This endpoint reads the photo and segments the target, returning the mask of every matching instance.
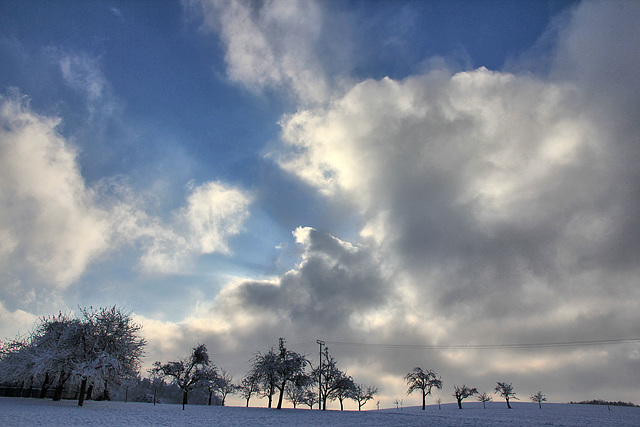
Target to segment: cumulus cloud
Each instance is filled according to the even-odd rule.
[[[240,232],[248,213],[249,196],[241,190],[215,182],[208,182],[192,188],[184,207],[175,211],[169,223],[147,213],[146,208],[126,185],[116,180],[105,179],[92,187],[86,185],[77,161],[77,150],[58,133],[59,119],[39,115],[30,109],[27,101],[16,96],[0,98],[0,234],[2,238],[0,249],[0,262],[8,282],[27,277],[60,288],[67,287],[81,276],[89,265],[105,254],[120,249],[124,244],[141,246],[140,263],[145,271],[160,273],[176,273],[198,255],[216,252],[229,253],[227,239]]]
[[[226,49],[227,74],[231,80],[246,86],[250,90],[260,92],[265,88],[284,88],[290,90],[295,97],[303,102],[323,101],[329,95],[326,79],[315,55],[317,41],[321,32],[322,13],[320,8],[315,2],[302,0],[285,2],[271,1],[262,2],[211,0],[193,0],[191,5],[198,6],[203,18],[205,28],[218,31]]]
[[[76,152],[56,131],[59,120],[35,115],[21,100],[2,98],[0,113],[2,124],[0,132],[0,186],[2,193],[0,228],[5,236],[2,253],[3,271],[27,270],[34,268],[39,278],[61,286],[66,286],[78,278],[88,264],[106,250],[108,242],[106,216],[93,205],[93,193],[85,185],[76,160]]]
[[[258,327],[257,336],[289,333],[307,337],[312,330],[361,342],[370,339],[371,324],[380,340],[447,344],[576,341],[639,336],[639,316],[633,308],[640,296],[637,286],[640,232],[638,148],[638,54],[630,40],[638,40],[638,6],[628,2],[611,7],[605,3],[588,2],[574,9],[559,33],[551,71],[544,74],[500,72],[483,68],[454,73],[442,68],[401,79],[364,80],[325,104],[304,107],[282,119],[282,147],[272,154],[282,168],[330,198],[349,198],[362,216],[362,244],[345,242],[313,229],[299,228],[294,235],[304,249],[301,263],[293,270],[269,281],[236,281],[221,292],[212,307]],[[600,366],[618,365],[627,374],[637,368],[637,348],[624,346],[617,348],[582,348],[565,354],[555,349],[505,351],[497,355],[479,351],[448,350],[434,354],[384,354],[372,358],[394,374],[423,363],[425,356],[452,381],[465,381],[465,377],[508,375],[535,384],[541,372],[567,377],[566,385]],[[343,352],[352,367],[371,357],[355,351]],[[609,381],[628,391],[635,387],[625,374]]]

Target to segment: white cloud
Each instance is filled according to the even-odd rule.
[[[31,110],[25,100],[2,97],[0,102],[0,234],[3,238],[0,248],[0,263],[8,281],[28,282],[34,280],[63,289],[78,279],[90,264],[97,261],[104,254],[122,249],[124,244],[135,244],[141,251],[140,262],[145,271],[157,273],[176,273],[187,267],[194,257],[213,252],[229,253],[227,238],[239,233],[248,214],[249,197],[242,191],[214,181],[192,188],[185,207],[176,211],[169,224],[147,213],[143,202],[121,181],[105,179],[91,188],[86,185],[78,164],[76,151],[57,131],[60,120],[38,115]]]
[[[226,47],[225,57],[228,67],[227,73],[231,80],[242,84],[251,90],[260,92],[265,88],[287,88],[302,102],[314,102],[326,100],[328,93],[328,89],[323,72],[314,53],[321,29],[322,14],[320,8],[312,1],[299,0],[283,2],[269,0],[258,4],[246,1],[202,0],[191,2],[201,7],[205,26],[210,30],[217,30]]]
[[[0,211],[1,228],[9,237],[11,244],[4,247],[2,260],[3,270],[9,272],[35,270],[39,279],[48,281],[62,287],[67,286],[81,275],[87,265],[107,249],[107,219],[104,212],[94,206],[92,191],[86,187],[76,162],[76,152],[56,131],[58,120],[36,115],[20,100],[1,98],[0,117],[2,124],[0,131]]]

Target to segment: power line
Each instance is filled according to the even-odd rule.
[[[326,341],[327,344],[350,347],[389,349],[439,350],[468,350],[475,349],[480,350],[489,349],[515,349],[538,348],[571,347],[610,345],[629,343],[640,343],[640,338],[626,338],[622,339],[597,340],[587,341],[551,342],[527,343],[497,344],[477,344],[455,345],[433,345],[411,344],[362,343],[338,341]]]

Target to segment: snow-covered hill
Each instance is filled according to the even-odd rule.
[[[424,412],[418,407],[365,411],[313,411],[306,409],[288,409],[278,410],[262,408],[226,407],[190,405],[183,412],[180,405],[113,402],[86,402],[85,407],[78,407],[75,401],[54,402],[50,400],[15,398],[0,398],[0,426],[55,425],[75,426],[84,425],[98,426],[111,425],[157,425],[174,426],[178,425],[257,426],[277,425],[304,426],[422,426],[426,425],[441,426],[457,426],[461,425],[482,426],[640,426],[640,408],[561,404],[544,404],[541,410],[536,404],[515,402],[511,410],[507,409],[503,402],[491,402],[485,410],[479,402],[465,402],[463,409],[458,411],[456,404],[444,404],[440,410],[437,406],[428,406]]]

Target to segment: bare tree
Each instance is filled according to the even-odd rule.
[[[217,377],[214,381],[214,390],[218,392],[221,398],[221,406],[225,406],[226,398],[228,394],[232,394],[236,392],[238,388],[237,386],[233,384],[233,377],[228,373],[224,370],[221,370]]]
[[[437,406],[438,404],[438,408],[440,411],[441,407],[441,399],[439,396],[436,400]]]
[[[279,379],[278,374],[278,357],[272,346],[267,353],[262,353],[259,352],[255,354],[252,365],[252,369],[248,375],[254,377],[260,386],[263,396],[268,397],[268,407],[272,408],[272,399],[276,389],[276,385]]]
[[[154,364],[153,372],[167,378],[170,378],[183,392],[182,406],[184,411],[186,403],[188,405],[188,393],[196,387],[198,383],[208,378],[208,372],[206,368],[210,366],[210,361],[205,344],[199,344],[192,352],[190,356],[183,358],[176,362],[170,362],[163,364],[157,361]]]
[[[363,384],[358,383],[353,385],[351,392],[350,398],[354,400],[358,403],[358,410],[360,411],[362,407],[370,400],[372,400],[374,395],[378,393],[378,389],[376,387],[363,385]]]
[[[541,409],[541,404],[543,401],[547,401],[547,400],[544,394],[541,391],[537,391],[539,392],[529,397],[533,401],[531,402],[535,402],[539,404],[539,408]]]
[[[315,392],[313,388],[309,388],[307,389],[306,389],[304,394],[302,403],[306,405],[311,409],[313,409],[313,404],[314,406],[317,402],[320,408],[320,403],[318,398],[318,394]]]
[[[510,402],[510,398],[517,400],[519,400],[515,395],[517,394],[513,391],[513,387],[511,383],[501,382],[497,382],[497,386],[495,388],[495,393],[500,395],[505,398],[506,403],[508,408],[511,409]]]
[[[296,376],[295,380],[289,382],[285,389],[287,399],[293,404],[294,410],[298,404],[308,404],[312,410],[312,408],[317,399],[317,395],[313,390],[316,384],[314,378],[309,374],[304,373]]]
[[[280,392],[277,407],[277,409],[281,409],[286,387],[289,382],[295,382],[305,375],[305,369],[309,362],[306,357],[298,353],[286,349],[284,338],[279,338],[279,352],[276,371],[278,379],[276,386]]]
[[[425,372],[422,368],[416,367],[413,371],[407,374],[404,378],[409,386],[407,394],[410,394],[417,390],[420,390],[422,395],[422,410],[425,410],[426,396],[430,394],[433,388],[442,389],[442,382],[433,371],[429,370]]]
[[[260,384],[258,378],[250,372],[241,380],[241,383],[238,388],[238,390],[242,398],[246,399],[246,407],[249,407],[249,402],[252,395],[258,393],[260,390]]]
[[[483,403],[483,409],[486,409],[486,402],[488,402],[492,401],[492,397],[485,392],[481,393],[483,394],[479,394],[478,393],[477,400]]]
[[[333,390],[329,394],[329,400],[335,400],[337,399],[340,403],[340,410],[342,411],[344,408],[343,404],[345,399],[350,398],[354,384],[353,380],[350,376],[342,375],[334,384]]]
[[[211,406],[213,402],[213,397],[217,389],[217,383],[219,378],[217,368],[211,365],[209,365],[202,368],[201,374],[201,378],[197,385],[199,387],[206,391],[208,395],[208,406]]]
[[[325,347],[323,354],[321,365],[314,369],[311,377],[320,379],[320,394],[319,398],[322,403],[322,409],[326,411],[327,400],[335,400],[338,388],[342,387],[344,383],[343,379],[347,378],[347,375],[337,367],[337,362],[329,353],[329,348]]]
[[[454,392],[453,396],[455,397],[458,404],[459,409],[462,409],[462,400],[479,392],[476,388],[470,388],[463,384],[462,388],[454,385]]]

